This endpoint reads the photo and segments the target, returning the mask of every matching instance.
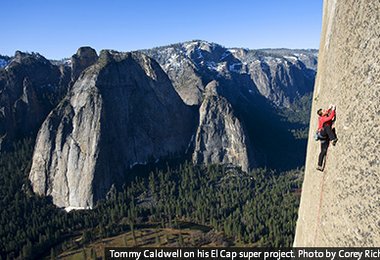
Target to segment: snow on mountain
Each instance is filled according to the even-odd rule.
[[[317,66],[317,50],[266,49],[254,50],[243,48],[226,48],[220,45],[200,40],[195,40],[151,49],[142,51],[156,60],[168,75],[179,94],[188,105],[198,104],[202,99],[202,94],[205,87],[210,80],[222,80],[227,84],[237,86],[244,93],[259,93],[277,105],[282,106],[288,106],[294,99],[312,90]],[[293,77],[298,78],[296,82]]]
[[[58,66],[62,65],[65,66],[71,67],[71,62],[72,62],[70,58],[63,58],[65,59],[57,60],[50,60],[51,63]]]

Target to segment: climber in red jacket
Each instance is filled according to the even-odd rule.
[[[335,105],[330,105],[329,109],[327,110],[319,109],[317,112],[319,117],[318,120],[318,135],[320,136],[321,146],[321,151],[319,155],[318,164],[317,170],[323,171],[324,167],[323,163],[326,156],[330,140],[334,146],[335,146],[338,139],[336,135],[334,130],[333,132],[332,125],[335,120],[336,113],[336,109]]]

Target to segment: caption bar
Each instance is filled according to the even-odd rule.
[[[347,259],[365,260],[370,259],[380,259],[380,248],[292,248],[284,249],[246,248],[112,248],[105,248],[105,259],[132,259],[136,260],[147,259],[210,259],[237,260],[243,259],[248,260],[257,260],[261,259],[265,260],[298,259],[318,259],[322,260],[326,259],[330,260]]]

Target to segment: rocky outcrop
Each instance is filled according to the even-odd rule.
[[[53,65],[47,60],[37,53],[29,54],[17,51],[14,57],[4,69],[0,69],[0,151],[6,149],[14,140],[36,133],[38,129],[47,115],[56,103],[56,96],[63,92],[68,82],[63,73],[58,67]]]
[[[71,79],[73,83],[77,80],[80,74],[88,67],[92,65],[97,61],[98,57],[97,53],[96,52],[93,48],[86,46],[82,47],[80,47],[77,51],[77,53],[72,56],[71,59],[71,64],[72,70],[71,75]]]
[[[37,137],[30,177],[34,192],[44,195],[51,195],[55,204],[61,207],[92,207],[97,200],[104,197],[113,184],[118,185],[123,183],[126,171],[135,164],[140,164],[176,153],[183,154],[189,143],[195,125],[193,112],[182,101],[174,89],[168,77],[155,61],[140,53],[122,53],[111,51],[102,51],[96,63],[88,68],[81,74],[64,100],[55,108],[42,125]]]
[[[320,247],[377,247],[380,243],[380,224],[379,220],[380,210],[380,159],[379,155],[380,145],[380,111],[379,107],[380,65],[379,61],[380,41],[379,35],[380,27],[379,15],[380,5],[379,1],[351,0],[344,1],[338,0],[325,0],[323,10],[323,23],[319,57],[318,72],[315,87],[307,152],[306,167],[294,245],[300,247],[307,247],[311,246]],[[324,173],[319,172],[315,169],[320,148],[318,143],[312,140],[317,124],[316,112],[318,108],[326,107],[331,103],[336,104],[337,108],[336,130],[339,140],[336,146],[329,148]]]
[[[249,141],[243,123],[237,117],[230,103],[223,97],[219,93],[217,81],[213,81],[206,86],[206,92],[204,100],[200,108],[199,124],[195,139],[195,149],[193,155],[193,162],[197,164],[230,164],[241,167],[243,171],[248,171],[253,165],[253,159],[252,146]]]
[[[204,91],[204,86],[201,75],[200,75],[196,66],[187,56],[188,55],[180,51],[174,47],[170,47],[166,48],[156,48],[143,51],[153,58],[160,64],[171,80],[177,92],[185,103],[188,105],[200,105],[202,101],[202,95]]]

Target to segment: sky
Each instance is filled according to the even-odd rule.
[[[197,39],[217,43],[227,47],[240,47],[252,49],[267,48],[311,48],[318,49],[321,30],[323,0],[166,0],[0,0],[1,19],[0,26],[0,55],[12,55],[18,50],[39,53],[50,59],[59,59],[72,56],[80,46],[90,46],[99,51],[103,49],[112,49],[120,51],[129,51],[160,46]]]

